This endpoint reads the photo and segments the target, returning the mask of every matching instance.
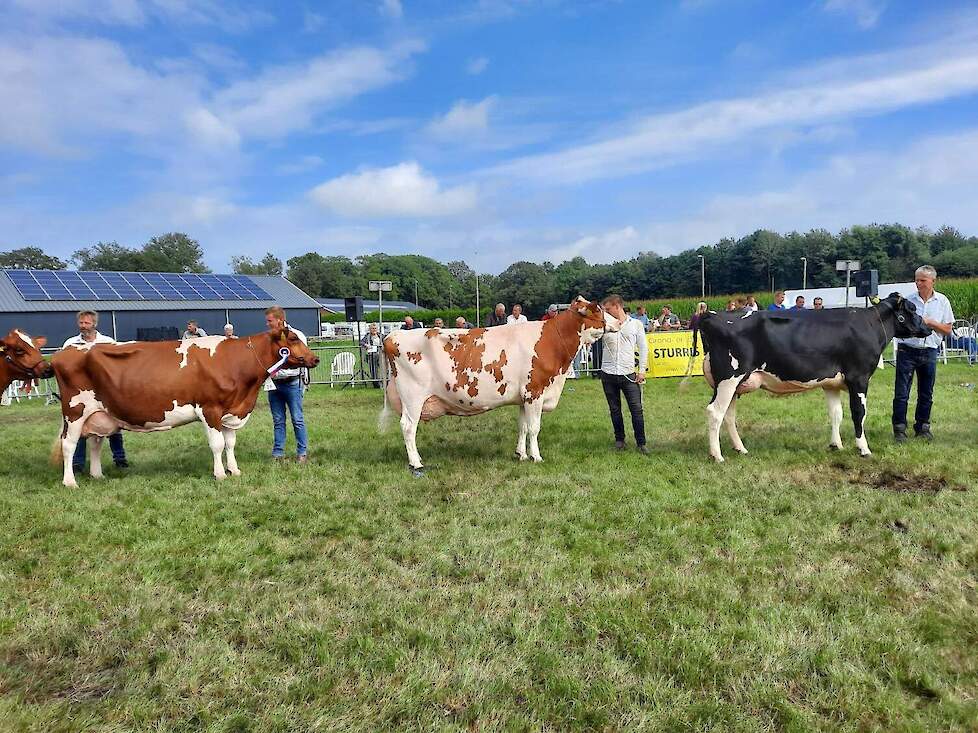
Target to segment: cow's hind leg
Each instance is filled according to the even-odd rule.
[[[733,376],[718,383],[715,389],[713,399],[707,407],[708,431],[710,454],[718,462],[723,462],[724,459],[721,452],[719,434],[721,424],[724,420],[727,411],[735,395],[737,386],[740,380],[740,376]]]
[[[734,449],[738,452],[746,455],[748,452],[741,439],[737,428],[736,419],[737,404],[738,398],[735,396],[731,401],[724,416],[724,423],[726,427]]]
[[[856,438],[855,443],[862,457],[870,457],[872,454],[869,448],[864,429],[866,412],[868,385],[868,380],[861,383],[848,383],[851,415]]]
[[[521,462],[527,459],[526,445],[528,432],[528,417],[526,403],[520,405],[518,421],[518,434],[516,446],[516,456]]]
[[[831,427],[831,433],[830,448],[834,450],[841,450],[843,446],[840,433],[840,427],[843,417],[843,410],[840,390],[825,390],[825,397],[826,397]]]
[[[101,451],[104,440],[102,436],[92,434],[88,439],[89,453],[89,470],[91,478],[100,480],[103,476],[101,461]]]
[[[539,451],[538,440],[538,436],[541,426],[541,420],[543,409],[543,402],[541,398],[525,406],[526,407],[526,426],[529,438],[529,456],[533,461],[538,463],[543,461]]]
[[[240,476],[241,472],[238,467],[234,451],[236,442],[236,429],[224,428],[222,430],[225,446],[227,469],[230,474],[234,476]]]
[[[403,437],[405,444],[409,465],[415,471],[420,471],[424,467],[417,447],[416,440],[417,429],[420,421],[424,403],[413,404],[402,401],[402,410],[400,422]]]
[[[73,457],[83,428],[84,418],[73,421],[66,420],[61,441],[63,468],[63,486],[77,488],[77,482],[74,475],[73,464]]]

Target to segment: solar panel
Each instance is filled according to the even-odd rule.
[[[90,272],[87,271],[78,273],[81,279],[93,292],[96,300],[116,300],[120,299],[120,295],[113,289],[99,272]]]
[[[167,300],[182,301],[205,300],[272,300],[271,296],[246,276],[187,273],[158,273],[28,270],[3,270],[25,300],[64,300],[73,301],[128,300]]]

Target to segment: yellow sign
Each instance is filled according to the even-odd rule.
[[[646,334],[649,349],[648,360],[648,377],[685,376],[692,349],[692,331],[663,331]],[[692,375],[703,375],[703,350],[702,343],[698,336],[698,354],[693,361]]]

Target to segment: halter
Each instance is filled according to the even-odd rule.
[[[283,366],[291,355],[290,349],[286,347],[280,348],[278,352],[280,359],[275,363],[266,369],[260,360],[249,335],[248,340],[248,345],[255,357],[260,367],[272,378]]]
[[[10,354],[5,346],[0,346],[0,354],[3,354],[3,360],[13,369],[32,378],[36,378],[37,376],[34,371],[44,360],[43,356],[37,360],[34,364],[29,367],[26,367],[16,362]]]

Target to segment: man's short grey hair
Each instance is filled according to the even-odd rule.
[[[917,268],[915,272],[915,276],[923,275],[932,279],[937,279],[937,273],[935,268],[929,265],[925,265]]]
[[[98,325],[98,312],[91,310],[81,310],[76,315],[76,322],[79,321],[83,317],[91,317],[93,321],[93,325]]]
[[[501,303],[497,303],[495,307],[495,309],[497,309],[501,308],[505,310],[505,304]]]

